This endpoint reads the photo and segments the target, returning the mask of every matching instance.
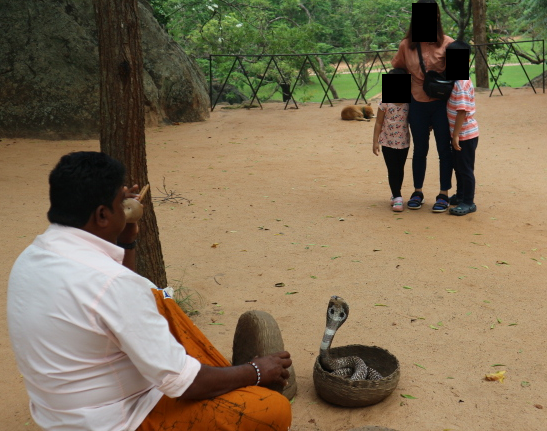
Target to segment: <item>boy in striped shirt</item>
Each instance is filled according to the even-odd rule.
[[[451,198],[451,203],[458,203],[455,207],[450,208],[451,214],[460,216],[475,212],[477,208],[474,202],[475,186],[475,177],[474,173],[475,153],[478,143],[479,130],[477,122],[474,118],[475,108],[474,88],[469,77],[469,58],[470,46],[462,41],[454,41],[446,47],[447,71],[447,79],[456,79],[450,98],[447,102],[447,113],[452,141],[454,160],[454,166],[457,184],[457,194]],[[468,79],[460,79],[465,76]]]

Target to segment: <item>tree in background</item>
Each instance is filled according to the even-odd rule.
[[[101,151],[120,161],[126,166],[128,184],[138,183],[141,188],[148,183],[147,165],[145,145],[144,95],[143,84],[143,64],[137,0],[93,0],[99,39],[100,87],[100,106],[101,124],[100,139]],[[167,282],[165,268],[154,210],[149,193],[142,202],[146,207],[143,218],[139,224],[140,229],[137,258],[137,269],[139,273],[150,280],[159,287],[167,287]]]
[[[467,2],[467,6],[465,0],[453,0],[450,5],[458,11],[455,14],[448,6],[446,0],[441,0],[442,6],[446,14],[456,23],[458,31],[455,38],[458,40],[465,40],[465,30],[467,29],[471,16],[471,3],[478,3],[482,2],[484,4],[484,0],[473,1],[469,0]]]
[[[473,12],[473,36],[474,44],[477,45],[475,52],[475,85],[478,87],[489,88],[488,62],[488,53],[484,46],[479,46],[487,43],[486,10],[486,0],[472,0]]]
[[[410,21],[412,1],[407,0],[166,0],[150,0],[158,18],[186,51],[199,58],[206,58],[210,54],[286,54],[351,52],[388,49],[396,49],[407,30]],[[444,11],[441,16],[445,30],[448,35],[468,41],[473,39],[474,44],[510,41],[512,36],[526,34],[537,37],[541,31],[545,32],[547,0],[523,0],[519,2],[512,0],[441,0]],[[291,81],[295,78],[302,61],[286,57],[280,65]],[[476,58],[477,86],[487,85],[487,74],[486,63],[480,53]],[[325,64],[322,69],[317,58],[312,60],[325,81],[337,57],[320,56]],[[352,68],[367,72],[372,56],[363,55],[353,57]],[[493,62],[500,61],[504,58],[507,48],[501,45],[488,47],[487,53]],[[247,57],[246,61],[253,66],[249,69],[256,77],[265,67],[264,60]],[[532,52],[517,50],[518,54],[532,63],[541,63],[542,59],[532,48]],[[231,64],[218,64],[213,76],[225,76]],[[241,89],[248,84],[241,74],[234,82]],[[202,60],[204,71],[208,73],[208,61]],[[305,72],[301,84],[310,82]],[[469,26],[472,13],[474,27]],[[273,76],[269,76],[270,81],[276,80]]]

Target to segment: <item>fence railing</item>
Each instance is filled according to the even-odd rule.
[[[235,70],[243,75],[245,81],[251,91],[250,105],[256,100],[259,106],[263,107],[257,92],[264,86],[271,83],[265,78],[269,73],[278,74],[277,81],[285,103],[286,110],[291,100],[298,109],[298,104],[294,97],[296,87],[303,77],[311,69],[316,76],[321,87],[322,97],[320,108],[325,102],[325,98],[333,106],[329,93],[333,87],[333,81],[339,72],[341,66],[344,62],[357,88],[355,104],[362,98],[367,103],[366,93],[370,75],[374,71],[388,72],[387,62],[397,50],[391,49],[350,52],[328,53],[282,54],[243,55],[215,54],[209,56],[209,89],[212,112],[215,108]],[[543,93],[545,93],[545,45],[544,40],[527,40],[529,41],[500,42],[472,45],[473,51],[470,67],[474,64],[478,53],[486,63],[489,75],[493,82],[490,98],[496,88],[503,97],[499,81],[510,54],[514,54],[534,92],[538,94],[514,45],[526,43],[541,43],[543,82],[542,80]],[[507,47],[501,66],[497,64],[488,64],[487,58],[482,47],[486,47],[487,54],[491,47],[500,45]],[[282,59],[293,59],[292,64],[299,64],[297,76],[290,79],[282,70],[279,64]],[[220,82],[214,75],[215,65],[227,59],[232,59],[231,65],[227,74]],[[330,64],[335,66],[334,71],[329,74],[324,71],[313,62],[314,57],[318,62],[325,58],[331,59]],[[354,56],[372,59],[366,62],[356,63],[349,60]],[[213,83],[216,81],[220,83],[220,88],[215,98],[213,92]],[[256,71],[256,64],[266,65],[261,71]],[[254,68],[253,72],[249,73],[249,68]],[[264,63],[259,62],[264,59]]]

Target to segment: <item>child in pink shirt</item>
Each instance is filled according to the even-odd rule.
[[[410,141],[410,137],[408,125],[408,121],[409,103],[379,103],[374,131],[373,140],[373,153],[378,157],[380,145],[382,148],[382,152],[388,171],[388,179],[392,195],[391,199],[391,203],[393,211],[399,212],[403,211],[403,201],[401,191],[404,175],[404,168],[409,151]]]

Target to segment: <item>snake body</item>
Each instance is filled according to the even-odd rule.
[[[349,307],[342,297],[336,296],[331,296],[328,306],[326,320],[326,326],[320,349],[320,361],[322,366],[333,374],[336,375],[349,378],[351,380],[379,380],[383,378],[382,375],[372,368],[367,366],[363,359],[357,356],[338,358],[332,358],[329,352],[335,333],[346,320],[349,314]]]

